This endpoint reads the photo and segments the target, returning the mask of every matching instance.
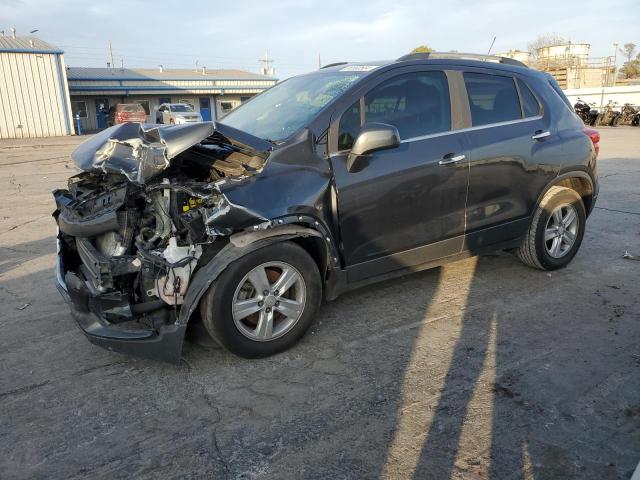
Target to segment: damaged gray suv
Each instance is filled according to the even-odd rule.
[[[220,122],[166,126],[122,123],[93,136],[72,154],[82,173],[70,178],[67,189],[54,191],[58,229],[57,287],[69,303],[74,318],[91,342],[113,350],[178,362],[188,322],[202,322],[208,333],[228,350],[245,357],[264,357],[291,347],[309,328],[323,299],[331,300],[349,289],[485,252],[509,248],[528,266],[549,270],[567,266],[578,250],[598,192],[596,165],[599,133],[585,128],[552,78],[512,60],[498,57],[443,54],[413,54],[394,61],[365,64],[339,63],[282,82],[234,110]]]

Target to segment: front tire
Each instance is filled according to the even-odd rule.
[[[255,358],[269,356],[292,347],[304,334],[310,326],[319,307],[322,295],[322,282],[316,263],[304,249],[291,242],[281,242],[258,249],[231,263],[214,282],[201,300],[200,307],[203,324],[211,337],[234,354],[247,358]]]
[[[543,270],[553,270],[565,267],[573,258],[580,247],[584,234],[586,222],[586,211],[580,195],[575,191],[569,188],[558,186],[552,186],[542,199],[534,214],[530,227],[521,245],[516,250],[516,254],[521,261],[531,267]]]

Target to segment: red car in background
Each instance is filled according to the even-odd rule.
[[[131,104],[117,104],[115,108],[110,113],[108,121],[109,121],[109,125],[113,125],[128,122],[137,122],[144,123],[148,118],[143,106],[137,103],[133,103]]]

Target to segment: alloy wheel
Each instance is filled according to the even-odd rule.
[[[306,286],[303,278],[299,271],[292,266],[284,262],[268,262],[255,267],[243,277],[236,289],[233,297],[232,314],[235,325],[244,336],[255,341],[271,341],[284,335],[292,329],[300,318],[304,310],[306,298]]]
[[[564,204],[557,207],[552,213],[547,221],[544,234],[544,242],[547,253],[553,258],[561,258],[569,252],[574,244],[577,236],[579,225],[579,218],[575,208],[570,204]]]

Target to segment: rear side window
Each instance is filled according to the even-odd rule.
[[[521,118],[520,102],[513,77],[474,73],[463,73],[464,79],[468,95],[473,126],[485,125],[495,123],[514,120]]]
[[[398,129],[401,139],[407,139],[447,131],[451,129],[451,119],[449,93],[447,80],[445,74],[440,71],[432,71],[403,74],[383,82],[364,96],[365,112],[365,123],[377,122],[393,125]]]
[[[519,79],[517,79],[518,86],[522,102],[523,112],[525,118],[539,115],[541,113],[541,109],[540,105],[531,90],[524,82]]]

